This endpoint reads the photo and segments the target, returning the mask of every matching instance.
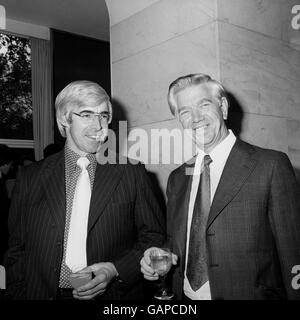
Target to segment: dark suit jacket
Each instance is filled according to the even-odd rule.
[[[135,165],[105,164],[107,165],[97,165],[91,199],[88,225],[87,246],[87,255],[88,265],[100,262],[113,262],[123,282],[115,281],[100,298],[105,299],[143,299],[140,265],[140,260],[143,255],[144,250],[151,246],[160,246],[164,239],[165,225],[164,218],[152,191],[145,169],[141,164]],[[5,261],[7,276],[7,292],[11,297],[19,299],[55,299],[58,286],[60,269],[63,253],[63,240],[66,211],[64,153],[61,152],[26,168],[19,175],[13,195],[12,204],[9,219],[9,229],[10,233],[9,248]]]
[[[300,299],[300,290],[294,290],[291,285],[293,275],[291,271],[293,266],[300,264],[300,191],[290,161],[284,153],[260,148],[237,140],[230,154],[225,166],[212,203],[207,225],[206,234],[209,277],[212,299]],[[167,192],[168,199],[167,232],[175,253],[179,256],[179,266],[174,270],[173,281],[173,289],[180,300],[182,294],[186,247],[186,233],[189,197],[191,185],[191,176],[185,175],[186,163],[171,173],[168,183]]]

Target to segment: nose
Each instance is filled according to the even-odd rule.
[[[204,114],[202,109],[198,108],[194,108],[192,112],[192,116],[193,122],[198,122],[203,120],[204,118]]]
[[[97,131],[102,129],[101,121],[99,117],[96,116],[93,121],[91,126],[95,129],[97,130]]]

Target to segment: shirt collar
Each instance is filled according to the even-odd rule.
[[[232,131],[229,128],[229,133],[226,138],[217,145],[210,153],[211,159],[215,162],[224,160],[226,161],[233,146],[236,140],[236,138]]]
[[[226,161],[231,150],[236,140],[236,137],[233,132],[229,128],[229,133],[224,140],[221,141],[209,154],[214,163],[221,161],[224,159]],[[199,149],[198,148],[197,157],[198,158],[202,159],[206,154],[203,150]]]
[[[74,152],[66,143],[65,148],[65,156],[66,166],[71,169],[74,170],[75,170],[77,163],[78,159],[82,156]],[[94,167],[96,164],[96,155],[91,153],[88,153],[86,156],[92,165]]]

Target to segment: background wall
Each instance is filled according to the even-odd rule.
[[[185,74],[199,72],[207,73],[223,83],[231,95],[230,125],[241,138],[260,146],[283,151],[288,154],[299,176],[300,166],[300,32],[291,28],[291,8],[299,1],[287,0],[187,0],[129,1],[107,0],[111,24],[112,93],[115,101],[126,110],[126,116],[129,121],[130,129],[141,128],[148,130],[155,128],[174,128],[178,126],[168,108],[166,97],[168,86],[177,77]],[[157,174],[160,185],[165,190],[168,175],[175,165],[147,165],[149,170]],[[145,159],[149,158],[144,154]]]
[[[111,82],[110,75],[110,46],[109,42],[82,36],[58,30],[51,30],[51,41],[53,49],[53,101],[54,101],[59,92],[68,84],[73,81],[80,80],[86,80],[93,81],[99,84],[110,94],[110,86]],[[54,118],[55,128],[55,135],[54,140],[56,144],[63,145],[65,139],[61,137],[57,127],[56,121]]]

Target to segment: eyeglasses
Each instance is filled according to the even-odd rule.
[[[72,113],[80,117],[84,122],[89,124],[94,122],[96,119],[100,122],[108,123],[110,121],[111,115],[109,112],[104,112],[100,113],[88,112],[84,111],[80,113],[72,112]]]

